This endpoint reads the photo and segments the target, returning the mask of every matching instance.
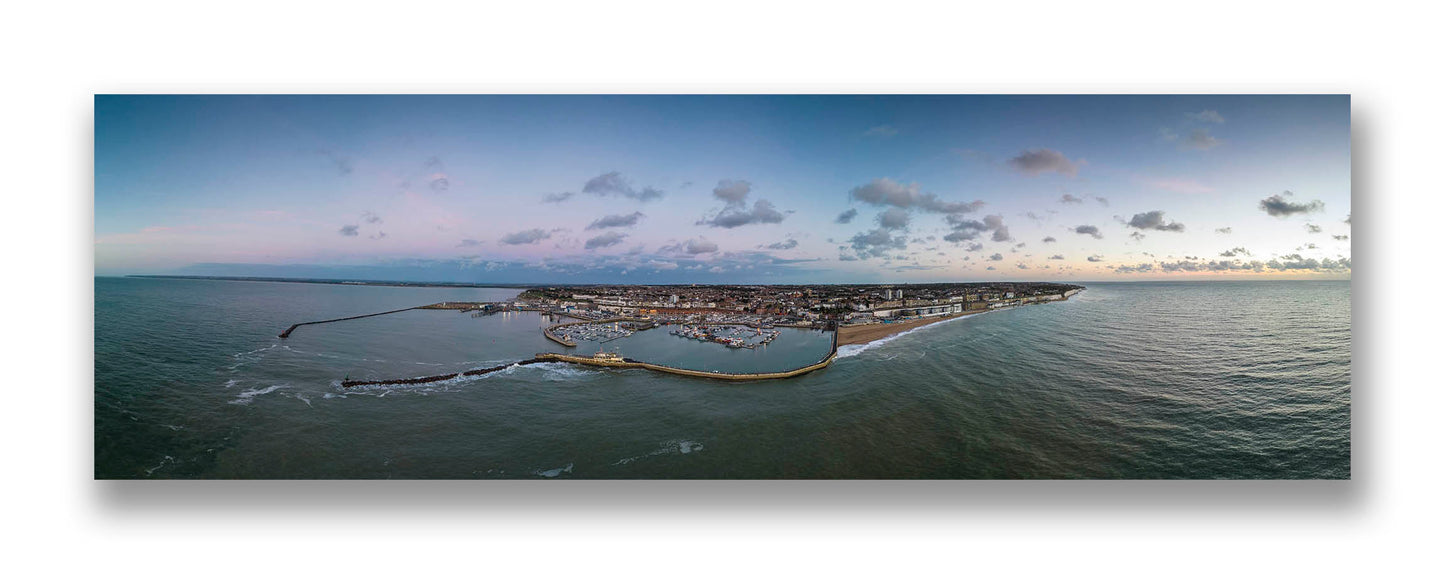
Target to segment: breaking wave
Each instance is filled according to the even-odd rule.
[[[868,343],[840,346],[836,352],[839,359],[858,355],[868,350],[876,348],[904,336],[922,331],[938,326],[969,318],[981,316],[996,311],[991,310],[985,312],[961,316],[932,323],[897,333],[885,337]]]
[[[250,404],[255,397],[267,394],[286,387],[286,385],[273,385],[260,389],[250,389],[242,392],[237,395],[237,399],[229,401],[229,404],[243,405]]]

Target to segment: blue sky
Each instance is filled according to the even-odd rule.
[[[1126,280],[1216,278],[1348,278],[1350,263],[1350,106],[1345,96],[620,96],[97,96],[96,101],[96,274],[159,273],[499,282],[910,282],[1000,280]]]

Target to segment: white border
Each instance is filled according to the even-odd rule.
[[[1443,403],[1439,371],[1425,362],[1438,354],[1440,314],[1429,277],[1411,273],[1435,263],[1432,232],[1440,213],[1439,155],[1442,118],[1436,59],[1439,7],[1381,2],[1347,8],[1314,2],[1044,2],[1022,3],[795,3],[553,2],[540,5],[445,2],[323,4],[263,1],[241,4],[158,2],[21,4],[7,10],[3,156],[9,169],[7,384],[3,405],[7,563],[51,570],[135,571],[156,569],[366,571],[409,569],[631,569],[644,564],[688,571],[965,569],[1178,571],[1394,569],[1433,562],[1441,503],[1437,410]],[[360,483],[96,483],[92,481],[92,94],[153,92],[614,93],[1351,93],[1354,101],[1355,358],[1354,481],[1330,483],[595,482],[582,484]]]

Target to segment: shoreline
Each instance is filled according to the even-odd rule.
[[[957,318],[985,313],[991,310],[981,309],[956,313],[923,319],[917,319],[892,323],[878,323],[865,325],[841,326],[837,329],[838,346],[866,344],[921,327]]]

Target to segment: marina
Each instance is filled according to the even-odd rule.
[[[721,344],[732,349],[753,349],[769,344],[778,337],[779,331],[772,329],[765,330],[761,327],[753,327],[741,324],[700,324],[696,325],[683,325],[670,331],[670,334],[687,339]]]

